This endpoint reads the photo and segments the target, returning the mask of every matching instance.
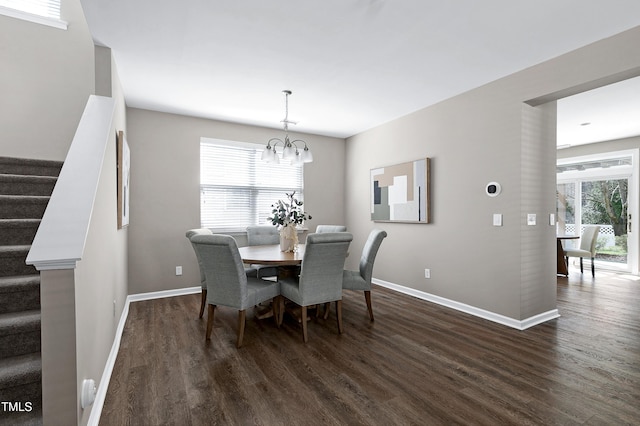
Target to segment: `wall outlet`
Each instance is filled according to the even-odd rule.
[[[430,278],[430,269],[425,269],[425,278],[428,279]]]
[[[182,266],[176,266],[176,268],[175,272],[176,276],[181,276],[182,274]]]

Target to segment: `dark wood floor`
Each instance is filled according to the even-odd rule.
[[[347,425],[527,424],[554,425],[640,424],[640,281],[635,277],[597,271],[596,281],[573,270],[568,278],[558,278],[558,306],[562,317],[522,332],[376,286],[373,296],[375,323],[369,322],[362,293],[345,294],[343,305],[344,335],[338,335],[334,307],[328,320],[313,320],[309,325],[309,343],[302,344],[299,326],[289,317],[279,330],[271,320],[259,320],[248,314],[243,348],[235,349],[236,311],[225,308],[218,309],[211,343],[204,343],[206,320],[197,320],[199,295],[186,296],[132,303],[101,418],[100,425],[170,425],[257,424],[261,425],[324,424]]]

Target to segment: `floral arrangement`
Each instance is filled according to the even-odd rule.
[[[295,198],[295,191],[291,193],[286,193],[288,200],[277,200],[279,201],[271,206],[273,207],[272,214],[273,216],[268,218],[273,225],[280,227],[287,227],[291,225],[295,226],[303,224],[305,220],[313,218],[310,215],[302,209],[303,202]]]
[[[287,252],[293,252],[297,251],[298,243],[298,238],[296,229],[297,225],[303,224],[306,219],[311,219],[312,217],[302,209],[303,202],[295,198],[295,191],[290,194],[286,193],[288,200],[284,201],[280,200],[276,203],[272,205],[273,209],[272,212],[273,216],[268,218],[272,223],[280,229],[280,246],[282,251]]]

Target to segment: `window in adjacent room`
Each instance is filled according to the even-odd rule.
[[[67,29],[67,23],[61,20],[61,0],[0,0],[0,14],[32,22],[63,29]]]
[[[303,200],[303,166],[289,164],[282,160],[280,164],[266,163],[260,159],[264,145],[251,144],[202,138],[200,146],[201,227],[212,229],[216,232],[244,232],[247,226],[271,224],[266,220],[271,214],[272,206],[277,200],[286,198],[285,193],[296,192],[296,198]]]

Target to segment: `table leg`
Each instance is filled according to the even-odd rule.
[[[564,252],[561,239],[557,238],[557,274],[562,275],[568,276],[568,269],[566,261],[565,262]]]

